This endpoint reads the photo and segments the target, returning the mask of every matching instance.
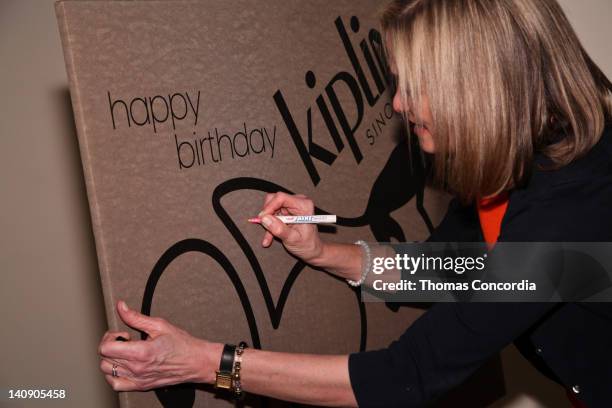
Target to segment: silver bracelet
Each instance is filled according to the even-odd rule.
[[[365,262],[363,262],[362,269],[361,277],[358,281],[354,281],[349,279],[347,279],[348,284],[354,287],[360,286],[365,281],[366,277],[372,266],[371,251],[369,246],[366,242],[362,240],[357,240],[354,244],[361,246],[365,255]]]

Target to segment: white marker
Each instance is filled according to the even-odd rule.
[[[298,215],[296,216],[276,216],[279,220],[286,224],[332,224],[336,223],[337,215]],[[261,218],[256,217],[248,219],[248,222],[253,223],[261,223]]]

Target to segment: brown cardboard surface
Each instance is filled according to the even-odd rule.
[[[66,61],[110,329],[123,328],[112,309],[119,298],[151,315],[161,316],[197,336],[220,342],[248,341],[251,345],[271,350],[325,353],[346,353],[382,347],[401,334],[423,310],[407,307],[394,311],[382,304],[363,304],[345,282],[295,261],[278,243],[269,249],[261,248],[262,229],[245,221],[260,211],[265,192],[280,190],[305,194],[314,199],[319,211],[339,215],[339,225],[323,233],[325,239],[336,241],[372,240],[422,240],[429,235],[428,223],[437,224],[446,208],[447,197],[424,187],[418,168],[418,151],[409,152],[398,117],[392,110],[379,47],[376,12],[382,3],[368,0],[254,2],[249,1],[60,1],[56,7]],[[209,392],[186,389],[121,394],[121,407],[187,406],[230,406]],[[173,111],[163,120],[169,103]]]

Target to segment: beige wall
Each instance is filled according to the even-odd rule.
[[[612,79],[612,27],[611,23],[612,15],[612,1],[608,0],[558,0],[578,34],[587,51],[608,77]]]
[[[77,143],[70,106],[65,69],[52,0],[0,0],[0,64],[1,80],[0,116],[0,269],[2,280],[0,287],[1,338],[0,351],[0,388],[63,388],[68,391],[69,401],[53,403],[8,404],[0,398],[0,406],[113,407],[117,401],[99,373],[96,351],[98,341],[106,326],[93,241]],[[513,348],[503,352],[509,396],[495,407],[567,407],[560,389],[538,376]],[[561,2],[593,57],[612,78],[612,54],[610,46],[612,7],[610,0],[562,0]]]
[[[1,193],[0,204],[0,264],[2,280],[0,287],[1,332],[0,361],[0,388],[18,387],[29,388],[65,388],[70,402],[11,404],[7,406],[113,407],[117,400],[99,373],[96,353],[98,340],[105,329],[105,320],[93,240],[77,142],[67,87],[67,79],[52,0],[0,0],[0,70],[1,74],[0,123],[0,155]],[[8,402],[0,399],[0,407]]]

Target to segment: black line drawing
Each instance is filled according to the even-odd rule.
[[[366,208],[361,216],[351,218],[338,216],[337,225],[343,227],[354,227],[369,226],[376,240],[382,242],[388,242],[393,238],[401,242],[405,241],[405,235],[400,225],[390,214],[415,198],[417,210],[430,232],[434,229],[423,204],[425,185],[425,168],[418,146],[410,146],[404,141],[400,141],[391,153],[387,162],[372,186]],[[216,187],[212,195],[212,206],[218,218],[222,221],[240,248],[256,278],[274,330],[280,326],[283,310],[294,282],[306,265],[298,260],[292,267],[283,285],[280,295],[275,304],[262,269],[253,250],[244,236],[221,203],[222,198],[235,191],[252,190],[263,192],[276,192],[281,191],[292,194],[290,190],[267,180],[248,177],[240,177],[225,181]],[[237,272],[228,258],[213,243],[195,238],[189,238],[173,244],[154,265],[145,287],[141,310],[143,314],[150,315],[155,288],[164,271],[173,260],[184,253],[195,252],[206,254],[215,260],[225,272],[232,283],[242,305],[249,328],[253,347],[261,348],[261,341],[250,300]],[[164,407],[181,408],[190,408],[194,405],[196,384],[182,384],[155,390],[158,399]],[[361,300],[360,290],[354,290],[360,315],[361,327],[359,351],[366,350],[367,328],[367,318],[365,305]],[[269,399],[261,396],[257,404],[264,407],[269,405]],[[316,214],[330,214],[320,208],[315,208]],[[405,184],[396,183],[398,179],[405,178]],[[288,406],[300,406],[294,404]]]

